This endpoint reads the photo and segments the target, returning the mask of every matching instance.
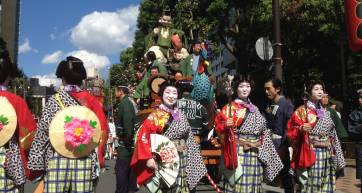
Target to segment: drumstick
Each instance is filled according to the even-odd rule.
[[[208,178],[209,181],[218,193],[222,193],[222,192],[217,185],[213,180],[207,172],[205,176]]]

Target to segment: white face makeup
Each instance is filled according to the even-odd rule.
[[[241,82],[238,86],[237,90],[237,94],[240,99],[245,100],[247,99],[250,94],[251,90],[251,86],[250,83],[246,82]]]
[[[166,106],[172,107],[176,104],[178,95],[177,89],[175,87],[171,86],[167,86],[164,91],[163,94],[162,98],[163,102]]]
[[[311,97],[312,101],[320,101],[324,95],[324,90],[322,85],[318,84],[314,85],[311,91]]]

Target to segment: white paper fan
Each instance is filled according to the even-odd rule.
[[[159,159],[157,160],[158,168],[157,168],[159,173],[164,181],[167,185],[169,187],[171,187],[175,182],[179,172],[180,163],[178,154],[177,149],[173,142],[171,141],[166,137],[162,135],[156,134],[152,134],[150,135],[151,141],[151,151],[159,156]]]

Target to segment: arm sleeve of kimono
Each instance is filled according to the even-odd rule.
[[[263,129],[262,132],[262,144],[259,150],[258,156],[261,161],[265,164],[265,170],[264,174],[265,178],[268,182],[272,182],[277,175],[282,169],[283,168],[283,164],[280,157],[277,152],[271,138],[271,133],[270,129],[266,127],[266,123],[265,120],[262,124]]]
[[[358,111],[354,111],[349,115],[348,122],[348,131],[354,134],[358,134],[361,135],[361,129],[359,128],[361,124],[362,120],[362,117],[358,116],[359,115]]]
[[[341,120],[334,109],[330,109],[331,117],[334,123],[337,135],[339,139],[347,138],[348,136],[348,135],[344,126],[343,125],[343,124]]]
[[[21,106],[20,104],[21,109],[18,110],[20,111],[17,111],[18,120],[19,136],[22,138],[20,142],[21,148],[25,150],[29,150],[30,146],[31,146],[31,142],[35,134],[36,130],[36,123],[34,119],[33,118],[32,114],[29,109],[28,106],[24,100],[21,100]]]
[[[226,106],[224,107],[223,107],[222,111],[216,115],[215,120],[215,131],[220,134],[224,133],[226,128],[227,115],[226,117],[225,113],[226,115],[226,110],[227,106]]]
[[[41,117],[37,125],[37,129],[30,149],[28,160],[28,168],[31,170],[39,171],[43,171],[45,168],[45,157],[47,152],[47,148],[50,146],[49,137],[49,125],[52,120],[55,113],[56,113],[56,109],[52,108],[51,107],[57,103],[54,97],[51,97],[47,102],[43,110],[42,116]]]
[[[100,167],[103,168],[105,167],[104,151],[105,147],[108,137],[109,130],[106,117],[105,116],[103,109],[100,103],[97,99],[94,98],[94,101],[91,101],[92,107],[92,109],[97,116],[100,121],[100,122],[102,133],[100,142],[98,146],[98,156]]]
[[[155,64],[154,65],[158,67],[159,73],[160,74],[168,75],[166,74],[168,73],[166,67],[157,60],[154,61]]]
[[[334,155],[333,160],[335,169],[341,169],[345,167],[345,161],[343,153],[340,142],[337,135],[336,130],[332,128],[330,133],[331,139],[332,144],[334,149]]]
[[[146,119],[141,126],[138,132],[137,132],[135,144],[135,148],[133,156],[133,158],[137,158],[137,160],[147,160],[152,158],[151,150],[151,146],[150,135],[152,131],[152,130],[156,130],[155,126],[152,124],[150,120]]]
[[[133,98],[139,99],[140,98],[144,97],[146,93],[143,92],[145,92],[144,89],[145,84],[147,84],[147,82],[148,76],[145,75],[139,84],[136,87],[134,95],[133,93]]]
[[[300,118],[297,111],[295,111],[292,115],[288,122],[287,127],[287,137],[290,145],[291,144],[293,146],[297,140],[300,133],[300,129],[303,124],[303,122]]]
[[[195,139],[193,133],[189,124],[188,123],[183,125],[185,125],[189,128],[187,130],[188,132],[186,140],[187,148],[187,161],[186,170],[188,174],[187,177],[187,181],[189,185],[190,189],[192,189],[196,187],[198,182],[204,177],[207,172],[206,166],[204,164],[203,159],[201,155],[200,149],[200,145],[195,142]]]
[[[152,158],[150,136],[153,125],[148,119],[146,119],[141,126],[136,136],[135,146],[130,165],[132,170],[136,176],[138,185],[141,186],[153,175],[154,170],[147,168],[146,164],[147,160]]]
[[[19,105],[16,105],[16,110],[18,122],[19,140],[18,138],[19,148],[20,152],[22,161],[24,163],[24,167],[26,174],[26,175],[29,179],[34,177],[30,176],[30,172],[27,166],[27,157],[29,149],[30,149],[31,143],[35,134],[36,128],[36,123],[26,103],[23,99],[19,98]]]

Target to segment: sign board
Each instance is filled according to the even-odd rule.
[[[273,50],[271,42],[269,41],[267,37],[260,37],[256,42],[255,47],[257,54],[262,60],[267,61],[271,59],[273,55]]]

